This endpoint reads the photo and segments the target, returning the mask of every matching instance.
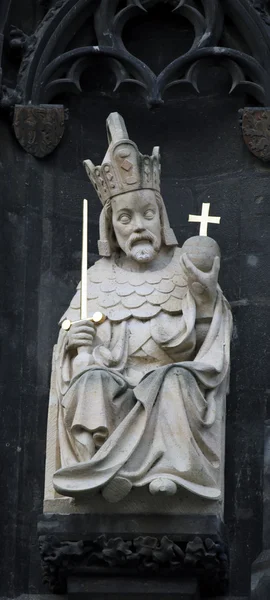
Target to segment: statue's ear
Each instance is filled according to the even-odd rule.
[[[111,248],[109,238],[108,221],[106,212],[104,208],[103,209],[100,215],[99,224],[99,228],[100,238],[98,241],[98,247],[99,255],[105,257],[110,257],[111,255]]]

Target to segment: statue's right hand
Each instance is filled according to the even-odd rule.
[[[88,320],[82,320],[82,321],[72,324],[69,331],[68,330],[67,347],[69,349],[76,349],[80,347],[91,347],[96,334],[96,326],[92,321]]]

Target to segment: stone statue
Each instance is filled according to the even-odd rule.
[[[160,190],[160,164],[159,149],[155,146],[152,156],[143,156],[128,136],[124,122],[120,115],[112,113],[107,120],[109,146],[102,165],[96,167],[88,160],[83,163],[103,205],[100,220],[99,260],[88,271],[88,315],[100,310],[105,317],[99,326],[88,320],[80,320],[80,286],[63,318],[75,322],[68,331],[60,330],[54,361],[58,407],[58,432],[61,466],[53,476],[54,489],[62,495],[83,498],[100,491],[106,500],[113,502],[121,500],[135,487],[147,486],[151,494],[175,495],[184,488],[196,495],[213,500],[219,498],[221,493],[224,450],[225,401],[228,385],[230,359],[231,311],[218,284],[219,252],[217,244],[211,238],[198,236],[188,239],[180,250],[170,225]]]

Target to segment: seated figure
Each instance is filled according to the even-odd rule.
[[[98,310],[105,316],[99,326],[88,320],[80,320],[80,286],[63,318],[74,322],[68,331],[60,330],[55,356],[56,383],[58,402],[58,429],[61,467],[54,475],[54,489],[62,495],[81,498],[100,491],[109,502],[120,501],[135,487],[147,486],[151,494],[162,493],[167,495],[180,494],[184,488],[199,496],[213,500],[220,497],[223,465],[225,402],[228,389],[231,312],[218,284],[219,252],[217,244],[211,238],[198,236],[191,238],[180,248],[172,231],[160,191],[160,161],[158,148],[154,148],[152,156],[141,155],[136,145],[129,139],[123,119],[116,112],[107,119],[109,147],[102,165],[95,167],[89,160],[85,160],[85,167],[103,205],[100,220],[99,260],[88,271],[88,317]]]

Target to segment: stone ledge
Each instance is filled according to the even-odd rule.
[[[38,535],[54,535],[60,539],[77,540],[92,539],[104,533],[108,536],[116,535],[125,538],[131,535],[156,535],[160,536],[165,535],[174,540],[183,541],[188,541],[198,534],[201,538],[210,537],[215,540],[220,538],[224,539],[225,535],[225,531],[224,524],[220,518],[215,515],[192,516],[188,515],[143,515],[132,514],[124,515],[77,514],[65,515],[50,513],[45,513],[38,519]]]

